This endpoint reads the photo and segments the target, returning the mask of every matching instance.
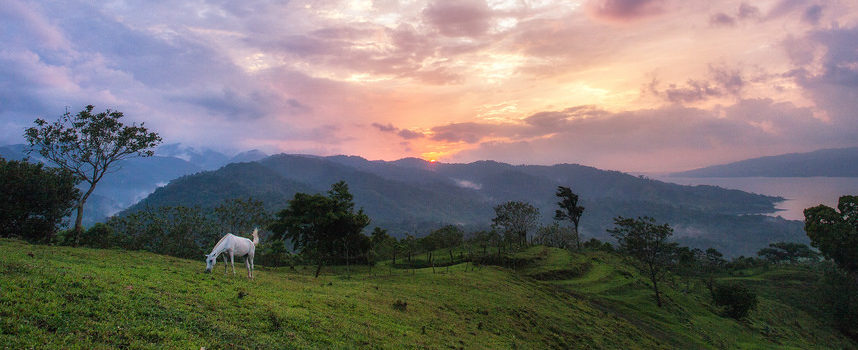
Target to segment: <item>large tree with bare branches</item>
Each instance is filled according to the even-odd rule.
[[[61,168],[69,171],[90,186],[81,194],[76,205],[75,236],[74,243],[78,242],[82,228],[83,207],[98,183],[106,174],[119,169],[116,162],[133,157],[148,157],[154,154],[153,150],[162,140],[158,134],[147,130],[143,123],[126,126],[120,120],[124,116],[122,112],[108,109],[99,113],[93,113],[94,106],[88,105],[85,109],[74,115],[67,111],[56,121],[51,123],[39,118],[34,121],[35,126],[25,129],[25,136],[30,145],[30,152],[35,151]]]

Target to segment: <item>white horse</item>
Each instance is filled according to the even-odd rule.
[[[206,273],[211,272],[217,260],[218,255],[223,254],[226,275],[227,271],[227,253],[229,256],[234,275],[236,274],[234,264],[234,256],[245,256],[245,264],[248,271],[248,277],[253,278],[252,273],[253,267],[253,261],[255,253],[255,246],[259,243],[258,228],[255,228],[252,234],[253,240],[247,238],[236,236],[230,233],[221,238],[209,255],[206,255]]]

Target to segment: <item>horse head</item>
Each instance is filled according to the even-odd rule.
[[[217,256],[213,254],[208,254],[210,255],[204,255],[206,259],[205,258],[206,263],[206,267],[205,271],[206,273],[210,273],[217,260]]]

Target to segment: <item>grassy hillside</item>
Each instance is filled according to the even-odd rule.
[[[203,262],[178,259],[149,253],[31,245],[18,241],[0,239],[0,348],[46,347],[223,348],[575,348],[853,348],[857,347],[800,309],[762,292],[760,306],[747,321],[739,322],[716,315],[702,291],[667,290],[668,307],[657,309],[643,280],[618,257],[603,253],[573,254],[537,246],[516,256],[518,270],[487,266],[476,269],[464,263],[433,273],[431,269],[394,269],[383,264],[370,272],[364,267],[347,275],[341,266],[314,280],[311,269],[258,269],[255,280],[223,275],[222,266],[217,264],[214,274],[202,274]],[[749,279],[767,279],[767,274],[742,277]],[[403,308],[394,307],[397,300],[408,304]]]

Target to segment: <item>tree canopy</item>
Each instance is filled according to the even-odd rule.
[[[585,208],[578,205],[579,197],[578,195],[572,192],[570,188],[562,186],[558,186],[556,196],[561,199],[556,203],[560,208],[555,211],[554,219],[559,221],[568,220],[573,224],[576,246],[579,250],[581,247],[581,242],[579,232],[579,227],[580,219]]]
[[[115,170],[117,161],[133,157],[148,157],[154,154],[153,150],[162,140],[158,133],[150,132],[143,124],[127,126],[120,121],[124,116],[122,112],[109,109],[100,113],[93,113],[94,106],[88,105],[85,109],[74,115],[67,111],[56,121],[51,123],[39,118],[34,121],[35,126],[26,129],[24,135],[31,147],[30,152],[35,151],[61,168],[67,170],[89,185],[88,189],[79,196],[76,207],[77,215],[75,223],[75,242],[77,242],[82,231],[83,206],[94,190],[97,183],[111,170]]]
[[[636,261],[635,266],[649,277],[652,284],[658,306],[662,306],[660,291],[658,287],[658,282],[663,279],[673,261],[676,250],[676,244],[666,241],[674,233],[669,224],[657,224],[652,217],[640,217],[636,219],[617,217],[615,221],[615,228],[607,230],[611,235],[617,239],[619,250]]]
[[[347,184],[341,181],[332,185],[327,195],[317,194],[296,193],[293,199],[289,201],[287,207],[278,213],[276,219],[269,227],[275,239],[287,239],[292,241],[295,249],[314,257],[317,263],[316,277],[318,275],[324,262],[343,255],[369,248],[369,239],[361,234],[362,230],[370,223],[370,219],[362,210],[354,211],[353,196],[349,193]],[[356,236],[363,236],[364,240]]]
[[[833,260],[838,266],[854,276],[858,273],[858,196],[843,196],[839,198],[838,210],[824,205],[805,209],[805,229],[812,245],[820,250],[825,257]]]
[[[0,193],[0,237],[20,237],[31,241],[48,242],[65,216],[69,215],[79,195],[79,190],[75,187],[77,180],[70,172],[60,169],[46,167],[42,164],[35,164],[24,161],[7,161],[0,157]]]
[[[494,227],[498,228],[511,238],[518,240],[520,245],[524,245],[527,240],[527,234],[528,230],[535,226],[539,218],[539,209],[528,203],[515,201],[510,201],[494,207],[496,217],[492,219]]]

